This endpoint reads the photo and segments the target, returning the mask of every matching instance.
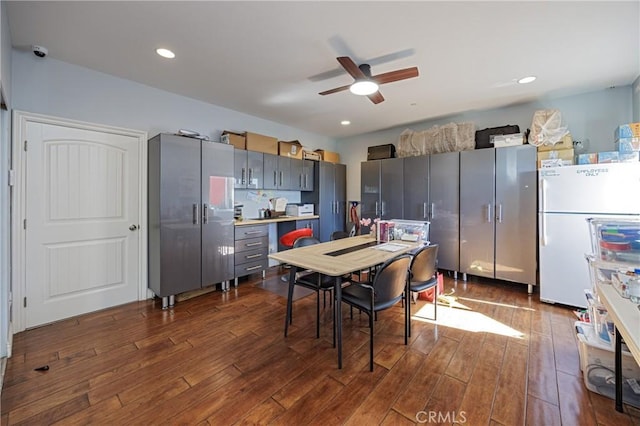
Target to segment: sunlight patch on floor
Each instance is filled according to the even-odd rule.
[[[458,296],[457,299],[462,300],[471,301],[477,303],[489,304],[491,305],[510,308],[517,309],[521,309],[529,311],[535,311],[535,309],[527,307],[501,303],[482,300],[463,297]]]
[[[485,315],[466,308],[467,309],[452,308],[439,305],[437,311],[437,319],[436,324],[472,332],[484,332],[517,338],[524,338],[523,333],[489,317]],[[434,304],[428,303],[412,314],[412,321],[416,321],[433,322],[434,310]]]

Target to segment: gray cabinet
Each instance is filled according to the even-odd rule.
[[[536,281],[536,148],[528,145],[460,152],[460,270],[465,273],[480,276],[534,285]]]
[[[268,268],[268,255],[269,251],[268,224],[263,225],[258,225],[236,226],[235,231],[234,257],[235,263],[235,287],[238,283],[237,278],[254,273],[262,272]]]
[[[296,229],[308,228],[312,230],[313,232],[313,237],[320,239],[319,228],[319,219],[305,219],[303,220],[297,220],[296,223]]]
[[[393,158],[389,159],[368,161],[361,163],[361,217],[375,219],[375,218],[386,219],[403,218],[404,166],[403,158]]]
[[[263,154],[264,161],[263,166],[264,183],[263,186],[264,189],[292,190],[298,189],[291,178],[291,158],[272,154]]]
[[[156,295],[163,298],[163,308],[172,304],[174,295],[218,283],[224,283],[233,277],[233,256],[228,249],[233,242],[234,223],[233,214],[233,146],[166,134],[161,134],[149,140],[148,148],[148,216],[149,220],[148,249],[149,286]]]
[[[234,149],[234,188],[239,189],[263,189],[263,153],[238,149]]]
[[[314,187],[313,191],[305,192],[301,193],[301,201],[304,203],[314,203],[315,213],[320,216],[318,225],[319,239],[324,242],[329,241],[332,233],[336,231],[344,231],[346,227],[346,166],[341,164],[337,164],[321,161],[316,164],[314,171]]]
[[[313,191],[314,187],[314,161],[310,160],[303,160],[290,158],[290,181],[291,185],[289,189],[303,191]]]
[[[430,241],[439,244],[438,259],[438,268],[454,271],[459,271],[459,152],[451,152],[424,156],[410,157],[404,158],[404,218],[412,220],[428,220],[430,224]]]

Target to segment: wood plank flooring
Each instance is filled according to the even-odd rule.
[[[258,274],[227,293],[215,292],[179,302],[173,309],[162,311],[159,300],[134,303],[22,332],[14,336],[13,357],[8,360],[1,399],[1,425],[86,424],[292,425],[455,424],[482,425],[640,425],[640,411],[627,406],[625,414],[615,412],[613,401],[584,388],[574,328],[574,317],[570,309],[539,303],[537,294],[529,298],[524,285],[445,279],[445,292],[454,290],[459,308],[438,307],[438,323],[420,318],[432,316],[432,305],[419,300],[413,307],[412,335],[408,346],[403,345],[403,308],[399,305],[378,315],[375,334],[375,371],[368,372],[368,317],[355,313],[352,320],[344,306],[344,367],[338,371],[336,350],[332,348],[331,313],[328,305],[323,311],[320,340],[315,338],[315,296],[302,297],[294,303],[293,322],[288,338],[283,337],[286,298],[266,289],[286,285],[272,268],[263,284]],[[33,370],[47,364],[49,371]]]

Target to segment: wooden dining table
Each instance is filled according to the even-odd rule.
[[[375,238],[368,235],[362,235],[278,252],[270,254],[269,258],[291,266],[289,281],[289,285],[293,285],[298,270],[310,270],[335,278],[334,292],[336,312],[335,319],[338,355],[338,368],[342,369],[342,290],[343,276],[379,265],[403,253],[409,252],[419,247],[422,243],[402,241],[378,242]],[[290,318],[289,303],[285,319]]]

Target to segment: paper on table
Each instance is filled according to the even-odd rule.
[[[405,245],[390,243],[387,243],[373,247],[376,249],[392,252],[394,252],[405,249],[406,247]]]

